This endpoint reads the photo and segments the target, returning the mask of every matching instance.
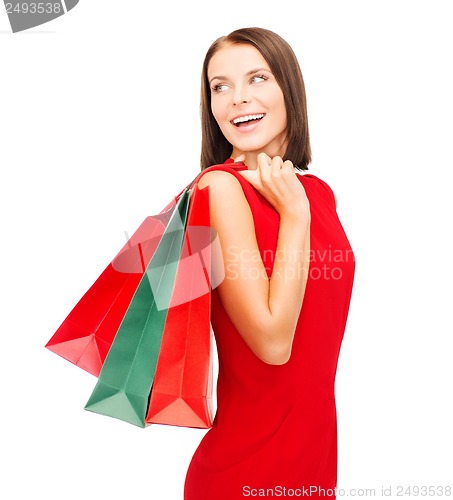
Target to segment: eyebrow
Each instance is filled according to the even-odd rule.
[[[271,72],[270,69],[266,68],[259,68],[248,71],[245,75],[245,76],[249,76],[253,74],[257,73],[261,71]],[[209,83],[216,79],[222,80],[226,80],[229,78],[225,76],[215,76],[209,80]]]

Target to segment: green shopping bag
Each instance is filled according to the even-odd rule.
[[[184,237],[191,191],[190,185],[180,197],[160,242],[141,280],[117,332],[99,375],[98,381],[85,407],[86,410],[113,417],[144,428],[149,397],[154,378],[161,342]]]

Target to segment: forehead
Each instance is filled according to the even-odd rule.
[[[259,68],[269,68],[269,66],[260,52],[254,46],[247,44],[235,44],[222,47],[212,56],[207,69],[209,79],[217,75],[224,75],[224,76],[245,74],[251,70]]]

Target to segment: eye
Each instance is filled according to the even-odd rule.
[[[213,86],[212,87],[212,91],[218,93],[220,93],[225,91],[228,89],[228,85],[224,84],[218,84]]]
[[[264,81],[268,80],[268,77],[264,75],[254,75],[250,80],[251,83],[260,83]]]

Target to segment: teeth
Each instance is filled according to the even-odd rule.
[[[258,114],[250,115],[243,116],[235,119],[233,121],[234,124],[237,124],[253,120],[259,119],[264,117],[264,116],[263,112],[262,114]]]

